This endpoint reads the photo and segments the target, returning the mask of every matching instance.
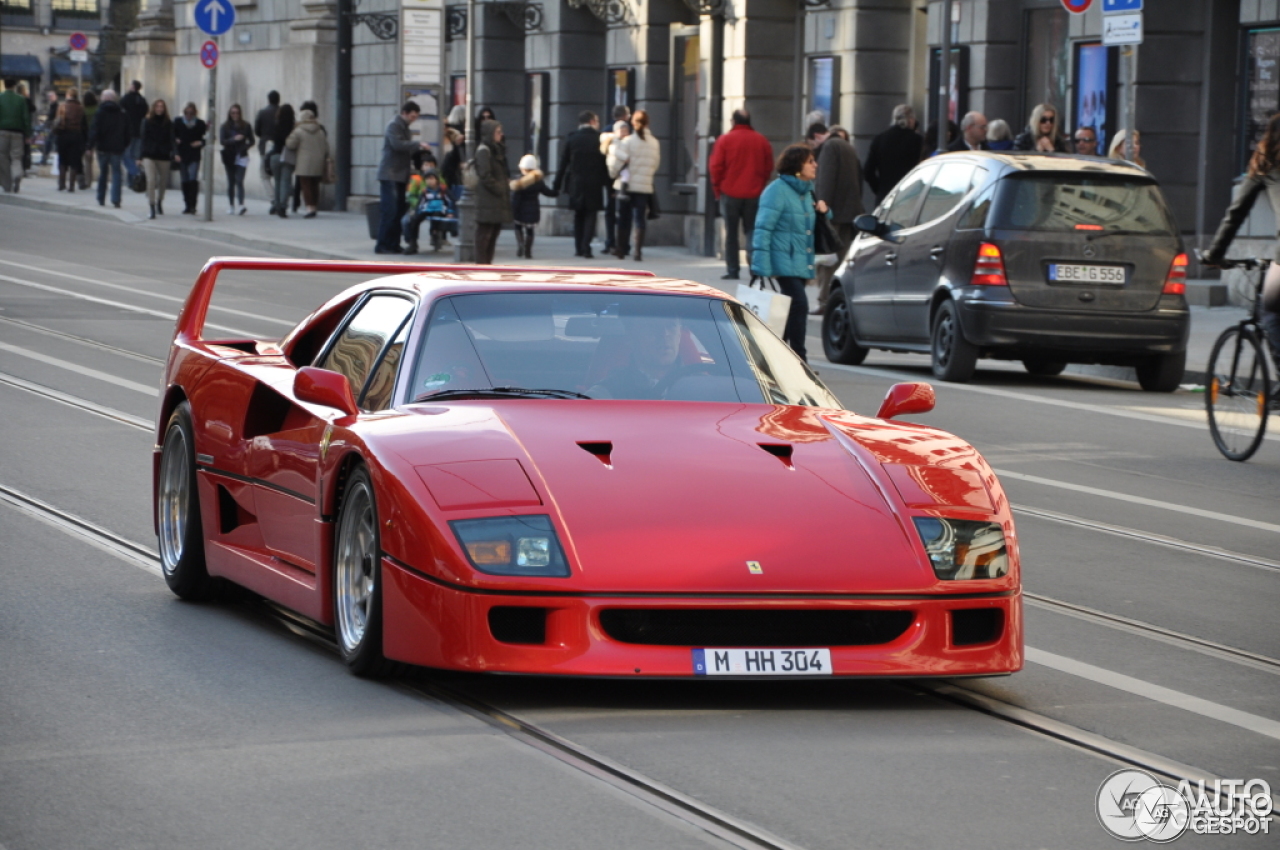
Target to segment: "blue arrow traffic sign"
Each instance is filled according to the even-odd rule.
[[[1143,0],[1103,0],[1103,6],[1102,11],[1104,14],[1143,11]]]
[[[194,19],[198,28],[209,35],[216,36],[225,33],[234,25],[236,16],[234,6],[227,0],[196,0],[194,8]]]

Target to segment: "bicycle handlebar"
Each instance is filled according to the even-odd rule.
[[[1238,269],[1251,270],[1268,268],[1274,261],[1269,258],[1260,258],[1254,257],[1229,259],[1225,258],[1209,264],[1205,259],[1204,252],[1200,249],[1195,249],[1194,253],[1198,261],[1205,265],[1210,265],[1222,269]]]

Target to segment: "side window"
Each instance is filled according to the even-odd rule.
[[[318,366],[345,375],[358,398],[381,353],[412,311],[414,305],[410,299],[390,294],[373,296],[362,305],[340,333]]]
[[[921,224],[937,220],[953,210],[967,194],[971,186],[974,167],[971,162],[945,162],[938,171],[925,196],[919,219]]]
[[[936,166],[923,168],[907,176],[895,190],[894,196],[882,220],[899,228],[912,227],[920,200],[937,170]]]
[[[403,357],[404,348],[407,338],[411,322],[407,316],[392,341],[387,347],[373,373],[360,405],[362,409],[372,412],[388,409],[391,405],[392,394],[399,365]]]

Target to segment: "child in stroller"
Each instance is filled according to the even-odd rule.
[[[457,236],[458,230],[457,212],[452,199],[441,183],[439,176],[433,167],[424,168],[422,176],[414,176],[407,190],[407,199],[409,203],[409,211],[401,221],[407,244],[405,254],[418,254],[418,241],[420,228],[423,221],[429,222],[429,236],[433,252],[438,252],[446,244],[448,235]]]

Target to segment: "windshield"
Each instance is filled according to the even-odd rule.
[[[995,229],[1096,232],[1116,229],[1137,234],[1173,234],[1173,226],[1158,187],[1152,181],[1121,176],[1083,176],[1076,174],[1015,174],[1000,181],[989,225]]]
[[[632,399],[795,404],[839,408],[841,403],[820,383],[812,371],[747,310],[736,304],[709,298],[679,295],[578,292],[504,292],[461,295],[441,299],[434,307],[414,362],[410,398],[416,401],[465,397],[470,390],[478,397]]]

